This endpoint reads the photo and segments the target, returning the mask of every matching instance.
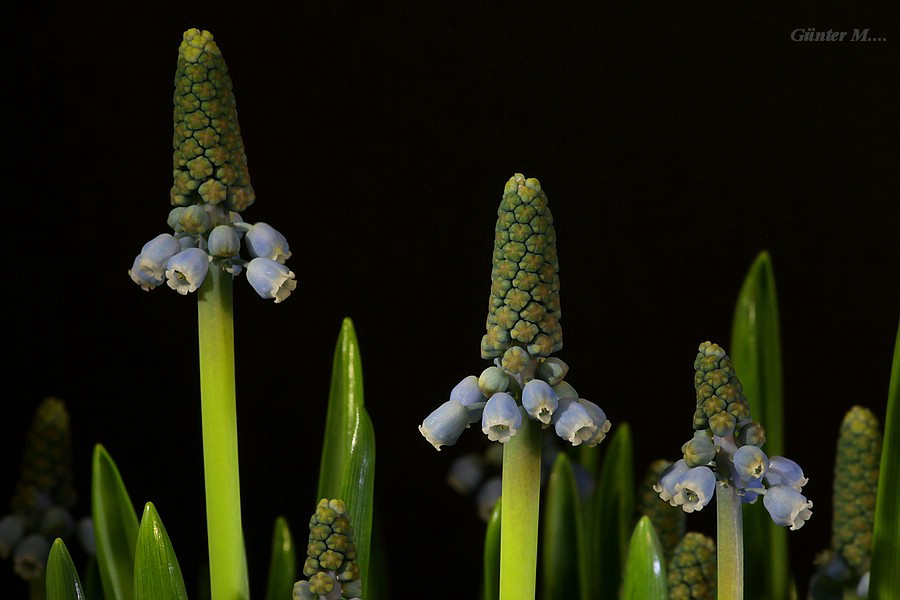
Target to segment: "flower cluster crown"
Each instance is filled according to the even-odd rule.
[[[784,457],[767,457],[761,448],[765,442],[765,432],[763,426],[751,419],[749,403],[729,357],[719,345],[707,341],[700,345],[694,362],[695,374],[696,407],[693,419],[694,437],[682,446],[683,458],[664,471],[654,489],[662,499],[689,512],[702,509],[711,500],[716,484],[733,486],[744,502],[754,503],[760,495],[764,495],[763,504],[776,524],[788,526],[793,530],[799,529],[811,515],[813,503],[800,493],[808,481],[797,463]]]
[[[360,572],[356,560],[356,549],[349,515],[345,504],[342,500],[322,498],[309,522],[310,533],[308,538],[307,555],[303,568],[303,574],[307,579],[296,582],[292,594],[294,600],[360,600],[361,592]]]
[[[230,76],[220,50],[209,32],[190,29],[184,35],[180,45],[175,78],[173,156],[173,185],[170,191],[171,210],[167,222],[173,233],[162,233],[144,245],[129,271],[131,279],[143,289],[148,291],[166,282],[168,286],[183,295],[194,292],[201,286],[211,268],[222,269],[236,276],[246,267],[248,281],[260,296],[282,302],[296,287],[295,274],[283,264],[291,254],[286,238],[267,223],[246,224],[240,214],[255,201],[255,194],[251,185]],[[242,243],[251,260],[241,259]]]
[[[575,445],[595,446],[603,440],[611,426],[602,409],[591,401],[583,399],[565,379],[569,369],[566,363],[550,354],[562,349],[562,336],[556,235],[547,199],[539,181],[516,173],[506,184],[497,215],[493,256],[492,281],[486,330],[481,342],[481,356],[495,362],[480,374],[467,376],[454,387],[448,400],[429,415],[418,429],[438,451],[444,445],[453,445],[469,424],[481,421],[483,433],[492,441],[507,442],[522,427],[524,417],[536,420],[545,428],[553,426],[557,435]]]

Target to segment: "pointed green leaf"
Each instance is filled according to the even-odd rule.
[[[668,600],[668,593],[666,571],[660,543],[654,528],[648,517],[644,516],[639,521],[631,538],[628,552],[621,600]]]
[[[266,599],[271,600],[283,600],[291,597],[294,582],[297,580],[297,565],[296,548],[287,521],[282,515],[276,518],[274,527]]]
[[[186,600],[187,596],[180,568],[168,534],[153,504],[148,502],[145,507],[139,530],[135,556],[134,589],[134,600]]]
[[[584,557],[583,517],[574,474],[570,459],[563,453],[559,453],[555,461],[547,484],[542,523],[542,538],[541,546],[543,577],[543,597],[547,600],[565,598],[574,600],[579,598],[586,599],[588,582]]]
[[[730,355],[751,407],[752,418],[762,424],[766,432],[765,452],[770,456],[784,455],[782,370],[778,308],[773,268],[769,254],[763,250],[757,257],[748,272],[738,297],[734,314]],[[787,600],[789,592],[787,529],[773,524],[761,502],[743,506],[745,552],[747,556],[766,557],[758,560],[746,562],[745,595],[750,600]]]
[[[344,318],[334,354],[331,386],[319,475],[318,498],[341,498],[346,504],[355,536],[363,595],[366,596],[367,588],[373,505],[375,454],[375,436],[371,421],[364,407],[362,367],[358,343],[352,321]]]
[[[896,591],[900,589],[900,569],[896,569],[900,562],[900,463],[896,460],[900,453],[900,328],[898,328],[892,363],[892,371],[890,379],[879,476],[872,550],[869,598],[873,600],[885,600],[895,597]]]
[[[93,523],[98,562],[104,595],[107,600],[132,600],[135,547],[138,535],[138,518],[115,463],[102,445],[97,444],[94,450],[92,466],[92,493],[91,498]]]
[[[373,515],[369,568],[370,575],[367,579],[368,588],[366,600],[386,600],[392,597],[390,590],[390,582],[388,576],[389,569],[387,561],[387,547],[385,543],[384,532],[380,519],[377,515]]]
[[[498,498],[492,511],[487,525],[485,538],[483,562],[484,575],[483,580],[483,600],[499,600],[500,572],[501,514],[501,502],[502,498]]]
[[[85,575],[84,581],[83,585],[86,597],[91,600],[104,600],[104,597],[99,569],[99,565],[96,556],[89,556],[82,571]]]
[[[51,548],[48,559],[45,578],[46,584],[46,600],[85,600],[86,597],[76,569],[69,553],[63,541],[57,537]]]
[[[597,486],[585,504],[589,589],[589,597],[604,600],[617,598],[634,516],[634,483],[632,438],[628,422],[616,426],[606,449]]]

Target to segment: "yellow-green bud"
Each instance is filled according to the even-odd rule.
[[[699,533],[689,532],[682,539],[676,548],[673,556],[668,565],[667,574],[670,600],[716,600],[716,552],[714,540]]]

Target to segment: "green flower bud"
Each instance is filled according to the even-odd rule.
[[[191,205],[182,212],[179,219],[179,224],[183,232],[192,234],[205,233],[209,227],[210,223],[209,215],[203,207],[199,205]]]
[[[670,560],[679,541],[684,533],[686,514],[680,507],[673,507],[667,502],[661,502],[658,493],[652,488],[660,479],[663,473],[673,462],[665,460],[657,460],[651,464],[639,488],[636,500],[637,517],[646,516],[650,519],[658,535],[666,563]]]
[[[552,216],[547,205],[547,198],[536,179],[526,179],[522,174],[516,174],[507,182],[498,210],[498,218],[495,230],[495,245],[487,332],[481,341],[482,358],[502,357],[515,341],[528,345],[527,352],[533,356],[544,357],[561,349],[562,343],[558,290],[558,265]]]
[[[513,373],[518,373],[522,372],[532,359],[526,350],[519,346],[513,346],[505,352],[501,361],[502,368],[508,372]]]
[[[878,420],[870,410],[855,405],[845,416],[840,429],[835,465],[833,502],[834,506],[832,548],[840,554],[858,576],[869,570],[875,506],[882,441],[882,436]]]
[[[743,394],[743,388],[735,372],[730,358],[721,346],[707,341],[700,345],[694,361],[695,373],[694,377],[697,405],[693,420],[693,426],[695,430],[711,429],[716,436],[726,436],[736,432],[739,436],[744,427],[750,426],[752,422],[749,403]]]
[[[501,368],[495,367],[487,367],[481,374],[478,379],[478,386],[481,391],[486,397],[490,398],[493,394],[506,391],[509,384],[509,376]]]
[[[174,184],[170,195],[173,205],[180,206],[202,203],[215,204],[224,203],[229,210],[240,211],[250,205],[255,198],[250,182],[232,89],[232,83],[222,54],[209,32],[192,29],[185,32],[179,51],[175,80],[174,109],[173,118],[175,125],[173,163],[175,167]],[[185,186],[185,174],[196,183],[191,187]]]
[[[714,540],[699,533],[688,532],[675,549],[674,554],[668,564],[667,573],[670,600],[716,600],[716,552]]]
[[[716,455],[716,448],[709,436],[703,431],[697,431],[692,439],[684,444],[681,448],[685,462],[688,467],[694,467],[706,465],[712,461]]]

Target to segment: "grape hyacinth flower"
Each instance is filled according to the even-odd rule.
[[[595,403],[580,398],[568,381],[569,365],[550,354],[562,349],[562,337],[556,234],[546,196],[538,180],[516,174],[506,184],[496,223],[490,301],[485,333],[481,342],[481,357],[495,361],[478,376],[471,375],[462,379],[451,391],[450,400],[472,408],[472,415],[482,420],[482,429],[491,441],[506,443],[516,435],[523,415],[512,407],[521,406],[526,417],[546,428],[552,427],[558,436],[576,446],[584,443],[592,447],[601,442],[611,427],[606,415]],[[451,411],[446,402],[425,419],[419,428],[424,437],[437,448],[455,443],[460,433],[461,413],[458,407]]]
[[[707,341],[700,345],[694,362],[696,403],[693,419],[694,436],[682,448],[683,458],[664,471],[654,489],[664,501],[681,506],[686,513],[701,509],[711,500],[714,489],[717,499],[720,579],[718,587],[721,598],[741,598],[743,591],[743,549],[741,504],[755,502],[760,495],[764,496],[763,503],[774,523],[797,530],[811,517],[813,504],[800,492],[807,481],[798,465],[785,457],[768,457],[761,447],[765,441],[765,432],[762,425],[752,420],[748,401],[729,357],[719,345]]]
[[[359,567],[356,562],[356,551],[353,532],[347,507],[342,500],[323,498],[318,504],[315,512],[310,519],[307,555],[302,571],[306,579],[295,582],[292,595],[293,600],[359,600],[362,592]]]
[[[454,444],[469,422],[481,420],[483,433],[491,440],[503,444],[503,496],[500,583],[501,596],[534,598],[534,577],[537,549],[537,520],[541,462],[541,430],[552,427],[554,433],[574,446],[594,447],[604,439],[611,425],[601,407],[580,397],[568,381],[569,367],[563,360],[550,355],[562,349],[559,269],[553,218],[540,182],[517,173],[507,181],[497,214],[488,313],[480,348],[482,358],[494,362],[478,375],[464,377],[450,392],[450,399],[425,418],[419,430],[435,448]]]
[[[240,213],[255,202],[255,193],[251,185],[231,81],[224,59],[211,33],[192,29],[185,33],[180,47],[175,78],[173,157],[173,183],[170,193],[171,210],[166,221],[172,232],[160,234],[146,244],[135,258],[128,274],[143,290],[148,291],[164,283],[184,296],[200,289],[211,270],[225,272],[235,278],[257,258],[283,266],[275,268],[267,262],[257,263],[252,270],[248,268],[248,280],[260,297],[281,303],[297,288],[294,273],[282,265],[291,255],[286,237],[267,223],[245,224]],[[241,258],[241,241],[250,259]]]
[[[767,493],[763,480],[769,485],[768,489],[779,488],[772,500],[764,503],[774,522],[797,529],[810,517],[812,504],[800,493],[807,480],[799,466],[792,460],[777,456],[769,458],[761,448],[765,438],[763,426],[751,420],[749,403],[743,394],[743,388],[725,351],[718,345],[707,341],[700,345],[694,364],[695,372],[696,407],[693,420],[695,432],[693,438],[682,446],[683,458],[663,474],[655,488],[662,499],[671,502],[676,501],[674,492],[683,481],[695,484],[696,474],[689,466],[702,467],[722,485],[732,487],[744,503],[753,503],[758,495]],[[789,504],[791,514],[797,501],[804,506],[789,523],[784,514]],[[695,503],[680,503],[687,512],[703,508]],[[786,494],[784,488],[792,490],[797,496]]]

